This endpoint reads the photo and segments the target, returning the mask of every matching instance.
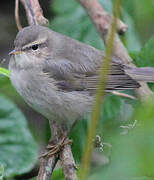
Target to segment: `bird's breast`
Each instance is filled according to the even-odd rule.
[[[68,121],[80,118],[86,113],[90,111],[93,100],[93,97],[89,96],[88,94],[75,91],[71,92],[67,92],[59,91],[54,84],[54,79],[46,77],[41,73],[34,70],[30,71],[22,70],[18,71],[12,71],[11,74],[11,80],[13,85],[18,92],[29,105],[34,109],[49,119],[54,118],[59,119],[63,121]]]

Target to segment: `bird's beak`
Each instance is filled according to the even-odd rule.
[[[13,55],[20,54],[23,52],[20,50],[14,50],[16,49],[12,50],[13,51],[9,52],[9,55]]]

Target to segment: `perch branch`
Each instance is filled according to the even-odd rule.
[[[20,0],[22,3],[26,11],[28,22],[31,25],[37,24],[42,25],[47,25],[47,27],[49,23],[47,19],[43,16],[43,12],[39,4],[38,0]]]
[[[57,156],[56,154],[50,157],[47,157],[49,156],[43,158],[40,166],[39,172],[37,178],[37,180],[50,180],[53,170],[54,169],[59,157],[57,153]],[[59,126],[58,124],[53,122],[49,122],[50,124],[50,129],[52,129],[52,137],[50,141],[54,141],[55,143],[58,142],[60,135],[58,134],[59,130]]]
[[[37,180],[50,180],[51,178],[52,173],[58,160],[58,157],[54,156],[47,158],[45,158],[43,159],[41,164],[37,178]]]
[[[45,157],[42,161],[37,179],[38,180],[49,180],[51,175],[52,175],[53,170],[58,160],[60,159],[64,174],[65,178],[71,180],[77,180],[76,169],[76,167],[74,159],[72,154],[70,145],[67,144],[61,149],[59,153],[55,154],[51,157]],[[56,122],[50,121],[50,129],[52,129],[52,137],[50,141],[50,142],[54,142],[52,143],[56,144],[60,141],[63,136],[62,135],[66,134],[67,132],[65,133],[65,128],[61,126],[62,125]]]
[[[68,180],[76,180],[78,179],[77,177],[77,173],[76,175],[77,168],[75,164],[75,162],[73,158],[73,155],[72,154],[70,145],[65,145],[63,149],[60,153],[60,157],[61,163],[63,170],[65,178],[66,180],[70,179]]]
[[[110,15],[108,14],[97,0],[77,0],[84,8],[94,24],[102,39],[104,40],[105,44],[107,43],[109,32],[110,32],[112,19]],[[130,66],[135,66],[132,61],[132,59],[129,55],[126,49],[118,36],[118,34],[116,34],[114,41],[114,55],[120,59],[123,64],[127,64]],[[152,94],[152,92],[148,87],[146,83],[141,83],[140,82],[141,86],[139,89],[135,90],[137,96],[142,99],[145,96]],[[120,32],[125,33],[127,29],[127,27],[122,21],[118,20],[117,27],[118,25],[117,32]]]
[[[73,180],[77,180],[76,169],[75,162],[72,153],[70,145],[65,145],[60,151],[59,153],[53,155],[52,157],[48,156],[43,158],[41,163],[38,175],[37,180],[49,180],[55,167],[58,160],[59,159],[61,160],[61,164],[64,171],[64,177],[65,175],[66,179]],[[49,23],[47,19],[43,16],[43,12],[39,4],[38,0],[20,0],[22,3],[26,11],[28,21],[29,25],[39,24],[40,25],[46,25],[46,27]],[[63,135],[65,131],[61,124],[59,124],[53,121],[50,121],[50,128],[52,136],[51,141],[55,143],[55,144],[59,142],[62,137],[61,136],[63,132]],[[20,30],[22,27],[20,26],[19,11],[19,0],[16,0],[15,16],[18,29]]]

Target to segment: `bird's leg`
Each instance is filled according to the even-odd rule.
[[[69,136],[72,132],[75,126],[77,125],[78,121],[79,120],[75,120],[67,134],[67,137],[69,137]]]
[[[44,153],[39,157],[53,156],[55,154],[59,153],[64,146],[68,144],[72,144],[72,140],[71,140],[68,138],[71,133],[73,129],[76,125],[78,121],[76,120],[71,127],[69,131],[68,131],[65,135],[62,129],[60,127],[59,130],[58,134],[61,135],[55,142],[55,138],[53,136],[46,148],[47,150],[48,151]]]

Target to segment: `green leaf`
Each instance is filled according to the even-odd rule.
[[[141,44],[138,33],[137,32],[135,28],[134,20],[131,17],[127,12],[127,9],[124,9],[122,12],[122,18],[124,23],[128,25],[128,29],[124,36],[124,38],[125,44],[128,50],[128,51],[133,52],[138,52],[141,48]]]
[[[150,66],[154,67],[154,35],[145,45],[141,50],[139,53],[133,54],[133,57],[135,62],[137,66],[142,67],[146,66]]]
[[[153,0],[140,0],[140,4],[138,0],[130,0],[128,1],[123,1],[124,6],[127,11],[133,20],[138,33],[140,34],[140,39],[145,43],[150,36],[153,35],[153,31],[154,21],[153,22],[154,13],[153,8],[154,10],[154,5]],[[134,43],[136,43],[135,41],[134,39]]]
[[[73,141],[72,147],[73,157],[74,157],[76,162],[80,162],[81,158],[82,155],[85,147],[85,145],[87,134],[87,130],[88,120],[89,120],[87,116],[86,118],[88,119],[83,119],[78,122],[78,123],[74,128],[72,133],[71,134],[71,138]]]
[[[10,79],[7,77],[0,74],[0,90],[1,94],[3,92],[10,91],[8,90],[12,91],[12,86],[10,82]]]
[[[125,122],[129,121],[133,113],[133,106],[134,102],[133,100],[129,100],[126,98],[122,98],[118,96],[114,95],[111,95],[107,97],[106,96],[102,111],[101,123],[103,124],[104,121],[110,123],[112,120],[112,124],[114,120],[114,123],[119,125],[119,123],[124,122]],[[128,93],[127,91],[126,93]]]
[[[6,177],[10,177],[28,172],[32,169],[37,159],[37,146],[29,130],[24,116],[18,108],[17,108],[15,104],[1,95],[0,98],[0,151],[0,164],[2,164],[3,165],[5,169],[5,173]]]
[[[4,68],[0,67],[0,74],[1,74],[5,76],[10,77],[10,71]]]
[[[61,168],[57,170],[54,170],[53,172],[52,179],[55,180],[65,180],[63,172]]]
[[[0,74],[0,93],[6,96],[7,97],[8,97],[12,100],[19,104],[22,104],[23,107],[25,104],[25,103],[21,97],[16,91],[12,85],[10,81],[10,78],[7,77]]]

